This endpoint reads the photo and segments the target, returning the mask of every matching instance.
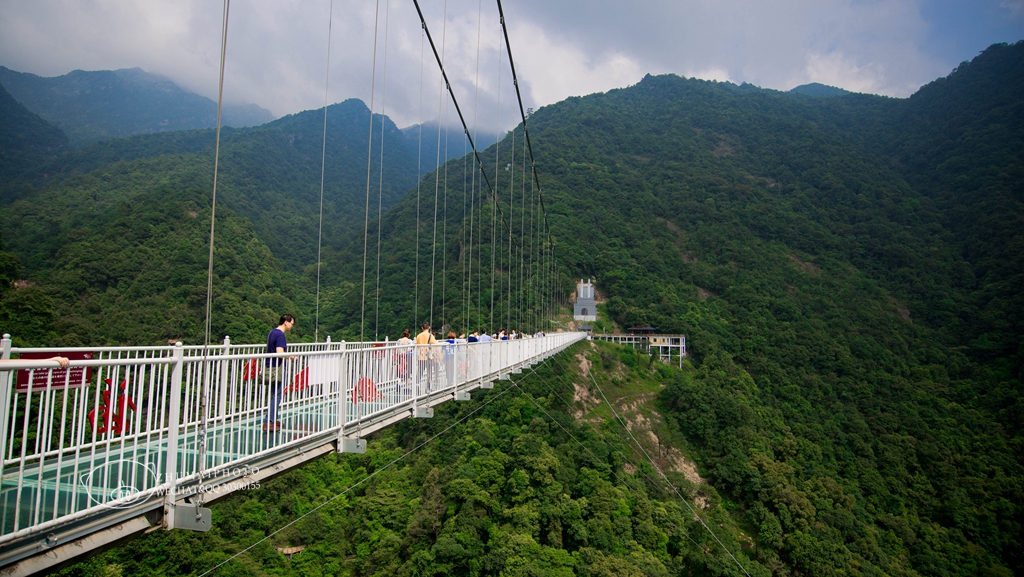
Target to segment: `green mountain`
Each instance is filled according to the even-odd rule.
[[[6,186],[14,181],[22,174],[32,171],[48,161],[58,157],[68,146],[68,138],[59,128],[48,123],[21,105],[0,85],[0,186]]]
[[[855,94],[821,98],[672,76],[647,76],[633,87],[568,100],[539,110],[529,118],[550,229],[545,229],[538,194],[522,167],[522,128],[483,152],[486,180],[467,157],[451,160],[427,175],[364,233],[365,155],[340,173],[353,180],[332,210],[348,219],[325,257],[321,325],[336,336],[391,335],[426,317],[455,329],[538,327],[540,287],[591,277],[607,301],[598,306],[607,324],[646,324],[687,335],[690,357],[682,371],[618,347],[582,345],[516,384],[490,393],[493,404],[443,408],[432,422],[406,422],[376,437],[367,456],[326,458],[266,488],[227,501],[208,535],[158,532],[69,570],[68,574],[201,572],[365,478],[367,483],[240,556],[237,574],[374,574],[735,575],[737,562],[753,575],[1007,575],[1024,572],[1024,498],[1022,356],[1021,160],[1024,42],[996,46],[905,100]],[[170,313],[150,313],[148,295],[167,295],[168,303],[196,302],[201,249],[202,219],[210,157],[186,153],[112,163],[49,185],[0,212],[7,249],[22,259],[30,278],[63,293],[53,302],[63,335],[85,320],[113,333],[127,321],[94,324],[124,309],[153,327]],[[229,135],[222,159],[229,238],[218,272],[217,330],[261,335],[268,312],[289,306],[308,312],[312,290],[310,211],[320,181],[303,175],[318,166],[319,140],[307,137],[323,119],[313,111]],[[647,451],[738,560],[734,563],[641,454],[632,437],[646,437]],[[351,103],[335,121],[365,133],[369,111]],[[386,465],[464,417],[444,438],[389,469]],[[309,555],[287,559],[272,547],[307,544]],[[560,269],[552,280],[540,255],[554,249]],[[172,237],[182,250],[165,255],[156,237]],[[628,414],[629,435],[609,409],[612,405]],[[385,142],[401,143],[400,132],[387,125]]]
[[[673,417],[701,471],[757,535],[756,559],[766,568],[810,574],[874,573],[973,574],[1024,570],[1015,542],[1021,542],[1022,464],[1016,448],[1022,441],[1022,304],[1020,150],[1024,43],[997,46],[906,100],[860,95],[821,99],[669,76],[647,77],[633,87],[566,101],[537,111],[530,122],[565,287],[578,277],[593,277],[608,300],[603,309],[618,325],[652,324],[662,331],[688,334],[694,373],[666,380],[659,410]],[[468,170],[460,159],[424,182],[449,182],[435,205],[433,197],[403,199],[381,222],[385,258],[380,309],[359,313],[358,265],[341,274],[332,297],[334,322],[357,334],[362,317],[379,314],[384,333],[392,334],[432,311],[458,329],[507,325],[508,238],[495,244],[497,283],[490,282],[491,230],[503,231],[479,189],[465,196]],[[433,302],[420,289],[439,254],[447,257],[446,291],[435,281]],[[503,184],[501,206],[511,222],[522,221],[520,189]],[[449,219],[438,225],[449,233],[433,240],[433,215],[442,211],[447,198]],[[506,137],[497,166],[517,166]],[[465,218],[473,197],[485,216],[472,225]],[[470,225],[485,233],[482,243],[466,244]],[[362,263],[361,242],[340,260]],[[506,182],[501,170],[490,181]]]
[[[0,84],[28,109],[64,130],[74,147],[80,147],[87,143],[135,134],[216,127],[216,102],[183,90],[165,77],[148,73],[138,68],[109,71],[86,71],[76,70],[61,76],[48,78],[15,71],[0,66]],[[274,119],[270,112],[253,104],[237,105],[225,104],[222,111],[224,125],[238,127],[259,125]]]
[[[416,124],[402,129],[407,148],[417,159],[422,175],[433,170],[438,166],[452,159],[463,157],[472,150],[462,128],[440,127],[437,120],[420,124]],[[490,146],[499,140],[500,135],[485,131],[478,131],[474,136],[474,144],[478,150],[482,150]]]
[[[56,175],[0,212],[0,224],[10,252],[21,259],[27,280],[47,289],[56,301],[53,329],[67,343],[155,342],[170,338],[201,339],[202,306],[195,300],[200,289],[205,303],[206,233],[167,247],[159,243],[207,228],[213,169],[212,130],[141,135],[94,144],[46,165]],[[225,214],[227,226],[215,244],[225,251],[214,287],[229,300],[236,297],[251,305],[219,309],[228,317],[215,324],[217,335],[258,340],[272,309],[298,311],[311,327],[319,227],[323,110],[289,116],[256,128],[223,132],[218,187],[218,216]],[[357,99],[329,107],[324,187],[323,250],[330,255],[344,238],[362,233],[365,217],[369,110]],[[406,152],[399,130],[385,117],[385,170],[380,172],[379,149],[371,164],[373,207],[388,208],[416,182],[416,162]],[[122,310],[134,320],[124,324],[112,311]],[[282,281],[281,270],[304,276]],[[375,142],[380,140],[381,121],[377,117]],[[87,331],[79,327],[82,322],[96,325]],[[233,246],[244,238],[245,248]],[[14,326],[3,329],[18,335]],[[45,341],[37,334],[31,342]]]

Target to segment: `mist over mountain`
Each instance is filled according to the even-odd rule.
[[[62,76],[45,77],[19,72],[0,66],[0,84],[17,100],[34,113],[65,131],[72,146],[77,148],[87,143],[135,134],[216,127],[217,102],[182,89],[165,77],[148,73],[139,68],[104,71],[88,71],[76,70]],[[237,127],[254,126],[273,120],[273,115],[267,110],[253,104],[225,104],[222,111],[224,125]]]
[[[171,337],[193,342],[201,332],[200,317],[204,300],[207,239],[192,236],[209,223],[209,200],[212,189],[214,130],[208,129],[140,135],[95,143],[44,164],[50,178],[25,179],[0,215],[0,226],[7,249],[19,258],[30,281],[47,287],[54,299],[37,318],[49,318],[46,330],[12,332],[24,342],[96,343],[101,342],[162,342]],[[384,130],[384,171],[377,148],[369,166],[366,159],[371,113],[361,101],[351,100],[328,107],[326,163],[324,166],[323,110],[294,114],[259,127],[223,131],[218,182],[218,231],[222,213],[229,223],[218,238],[217,308],[235,312],[214,325],[218,332],[259,340],[263,325],[276,317],[275,309],[308,310],[315,284],[307,274],[315,270],[319,240],[328,255],[345,239],[363,231],[368,169],[373,177],[373,208],[387,209],[417,183],[415,159],[407,153],[400,131],[389,119],[374,118],[376,143]],[[271,282],[285,272],[303,277]],[[323,224],[319,221],[321,185],[323,189]],[[111,310],[101,319],[86,311]]]
[[[59,157],[68,147],[68,138],[60,129],[37,116],[20,104],[0,85],[0,188],[17,179],[20,175],[33,170],[46,162]]]
[[[410,153],[416,157],[422,174],[432,171],[438,166],[454,158],[461,158],[472,151],[461,127],[455,128],[450,126],[442,128],[436,120],[424,123],[412,125],[401,130]],[[474,136],[474,145],[480,152],[498,141],[500,135],[486,131],[478,131]]]
[[[438,412],[447,421],[407,422],[372,439],[368,455],[320,460],[260,492],[233,496],[207,534],[154,533],[70,570],[72,574],[201,572],[330,495],[465,416],[446,443],[432,445],[282,535],[279,545],[308,544],[305,554],[289,560],[267,547],[242,555],[244,567],[281,573],[646,575],[735,574],[735,565],[674,494],[653,477],[630,437],[637,437],[751,575],[1007,575],[1024,572],[1024,461],[1024,347],[1024,43],[997,45],[905,100],[850,93],[822,98],[668,75],[645,77],[634,86],[547,105],[528,119],[552,237],[538,235],[540,197],[523,163],[523,127],[486,150],[485,180],[471,158],[455,157],[422,178],[430,193],[415,190],[418,159],[391,121],[375,119],[385,143],[384,180],[372,165],[367,200],[367,108],[356,100],[329,109],[327,240],[321,273],[320,334],[356,339],[370,320],[373,335],[392,336],[430,315],[455,329],[536,328],[536,280],[543,271],[522,256],[553,248],[566,292],[577,278],[594,278],[601,296],[599,329],[645,324],[686,336],[690,355],[682,370],[611,345],[577,347],[474,416],[456,405]],[[196,335],[201,324],[212,156],[210,130],[114,139],[53,160],[64,168],[0,211],[4,242],[35,286],[8,290],[3,321],[22,342],[108,343]],[[221,155],[225,232],[215,264],[215,332],[261,339],[278,311],[298,311],[297,339],[309,338],[314,312],[322,111],[307,111],[255,128],[227,131]],[[628,434],[612,417],[611,407],[631,415]]]

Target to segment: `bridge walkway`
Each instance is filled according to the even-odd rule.
[[[432,417],[434,406],[450,400],[470,400],[469,392],[532,366],[587,336],[583,333],[558,333],[540,338],[465,344],[401,345],[391,342],[297,344],[284,355],[263,354],[264,345],[232,345],[228,339],[216,347],[121,347],[78,349],[18,349],[4,335],[3,357],[18,354],[21,359],[4,363],[0,372],[0,448],[3,458],[0,485],[0,571],[28,575],[50,570],[92,550],[154,527],[209,530],[209,510],[199,505],[213,502],[328,453],[365,451],[364,436],[409,417]],[[60,353],[77,356],[68,369],[58,369],[53,361],[35,360]],[[267,422],[276,389],[280,389],[277,426]],[[284,357],[280,372],[266,365],[270,357]]]

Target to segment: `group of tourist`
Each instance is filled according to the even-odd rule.
[[[454,386],[455,378],[457,374],[468,375],[469,365],[477,360],[474,347],[459,347],[458,345],[529,338],[539,338],[546,335],[542,330],[532,334],[502,329],[492,334],[485,330],[474,331],[467,336],[465,332],[457,335],[455,331],[449,331],[442,342],[431,331],[430,322],[424,322],[419,333],[413,339],[409,329],[405,329],[394,345],[409,348],[398,351],[394,356],[396,371],[406,393],[410,393],[414,372],[416,385],[423,393],[432,390],[437,373],[443,367],[448,387]],[[284,372],[284,357],[272,357],[265,360],[269,372],[270,394],[268,411],[262,426],[264,431],[275,431],[281,428],[278,414],[284,383],[288,379]],[[281,355],[287,351],[286,333],[295,326],[295,318],[288,313],[280,316],[278,326],[270,331],[267,338],[266,353]],[[297,360],[293,355],[287,360]]]

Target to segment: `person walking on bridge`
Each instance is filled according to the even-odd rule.
[[[422,393],[423,374],[427,375],[426,390],[430,391],[432,387],[432,380],[434,359],[433,356],[433,347],[438,343],[435,337],[430,331],[430,323],[425,321],[422,325],[422,332],[418,334],[415,340],[417,347],[417,362],[418,366],[417,375],[417,385]]]
[[[285,360],[296,360],[296,356],[286,358],[276,357],[267,359],[268,377],[270,392],[268,411],[262,425],[263,431],[274,430],[280,430],[281,424],[277,414],[283,392],[283,388],[287,375],[285,369]],[[280,354],[287,351],[287,342],[285,333],[293,328],[295,320],[292,314],[281,314],[279,321],[279,325],[268,333],[266,353],[271,354],[275,353]]]

